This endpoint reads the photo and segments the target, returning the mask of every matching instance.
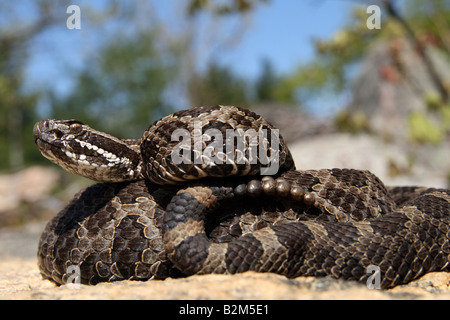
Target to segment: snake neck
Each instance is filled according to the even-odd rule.
[[[142,165],[140,150],[140,140],[124,140],[103,132],[93,129],[77,120],[44,120],[35,124],[33,131],[35,141],[41,153],[48,159],[70,172],[96,181],[105,182],[122,182],[142,179],[141,171]]]

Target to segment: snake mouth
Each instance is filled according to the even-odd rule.
[[[35,144],[37,145],[40,152],[47,158],[51,160],[54,159],[54,155],[50,156],[50,154],[49,150],[51,150],[53,146],[53,145],[44,139],[42,138],[46,135],[45,134],[42,129],[42,127],[48,126],[46,124],[46,120],[35,123],[35,124],[33,128],[33,135]]]
[[[44,157],[56,164],[61,166],[65,169],[64,161],[68,162],[67,161],[67,159],[61,162],[61,158],[64,158],[65,151],[59,148],[53,144],[49,142],[38,137],[36,139],[35,137],[35,142],[39,150]]]
[[[57,135],[56,134],[52,129],[52,125],[48,120],[44,120],[39,122],[38,122],[34,125],[33,130],[33,135],[35,142],[38,146],[38,147],[43,146],[55,146],[53,142],[57,139]]]
[[[61,149],[53,143],[51,142],[55,140],[54,133],[53,135],[53,139],[51,138],[51,134],[49,134],[49,125],[47,119],[42,121],[38,122],[34,125],[33,130],[33,135],[35,144],[37,145],[40,152],[48,159],[53,160],[56,158],[52,151],[56,149]]]

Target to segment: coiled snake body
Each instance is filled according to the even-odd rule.
[[[34,137],[42,154],[67,170],[105,183],[96,184],[78,193],[69,205],[48,223],[40,239],[38,251],[39,268],[43,277],[62,284],[76,280],[86,284],[127,279],[143,280],[208,273],[236,273],[250,270],[277,273],[292,277],[301,275],[328,276],[365,282],[372,276],[371,270],[376,270],[380,288],[388,288],[411,281],[428,272],[449,269],[450,255],[450,192],[446,189],[407,187],[386,188],[380,180],[370,172],[350,169],[296,170],[291,155],[282,138],[267,121],[250,111],[229,106],[195,108],[170,115],[150,125],[141,140],[123,140],[95,130],[75,120],[46,120],[35,124]],[[273,177],[261,177],[257,175],[267,165],[261,153],[254,153],[251,147],[256,145],[264,148],[279,169]],[[173,164],[174,151],[187,156],[182,163]],[[189,136],[180,135],[174,140],[174,131],[185,128]],[[231,152],[224,151],[229,144],[240,146]],[[259,134],[242,139],[249,129]],[[179,144],[182,137],[187,139],[187,144]]]

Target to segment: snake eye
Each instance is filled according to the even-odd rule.
[[[69,125],[70,127],[70,131],[73,133],[77,133],[81,131],[82,129],[83,123],[77,120],[72,120]]]

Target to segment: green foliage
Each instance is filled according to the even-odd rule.
[[[450,35],[450,2],[447,0],[434,0],[430,1],[414,0],[409,0],[405,6],[406,15],[410,18],[408,20],[416,31],[418,29],[418,35],[421,41],[427,43],[427,42],[437,46],[441,49],[443,49],[449,53],[449,42],[448,38]]]
[[[438,92],[434,91],[431,91],[426,93],[424,98],[425,100],[425,102],[429,111],[438,111],[440,108],[441,110],[442,103],[441,98]]]
[[[32,140],[30,135],[34,122],[34,117],[35,113],[33,108],[38,98],[38,94],[25,94],[20,91],[21,79],[14,77],[5,77],[0,74],[0,105],[3,115],[0,120],[0,168],[19,169],[24,165],[24,158],[28,158],[32,153]]]
[[[441,127],[435,122],[426,114],[422,112],[415,112],[411,113],[408,119],[409,137],[411,141],[422,143],[431,143],[436,144],[441,143],[444,137],[444,133]]]
[[[0,111],[3,115],[0,119],[0,168],[16,170],[21,168],[25,163],[25,157],[30,154],[31,144],[30,133],[33,127],[34,115],[34,106],[38,97],[38,93],[25,93],[22,91],[23,79],[23,66],[27,56],[20,48],[20,41],[8,35],[0,32]]]
[[[160,41],[163,34],[150,23],[140,30],[126,35],[116,33],[110,41],[104,41],[98,52],[76,76],[72,92],[67,97],[57,97],[50,90],[47,94],[52,105],[51,116],[61,118],[78,118],[95,127],[109,131],[121,137],[136,137],[153,120],[173,110],[167,99],[168,90],[178,79],[182,57],[189,57],[192,37],[185,36],[178,46],[171,48],[162,44],[171,41]],[[316,55],[312,61],[302,63],[289,74],[279,75],[268,60],[263,62],[261,75],[254,83],[239,76],[230,68],[212,62],[206,70],[189,77],[185,88],[191,105],[232,104],[245,105],[249,102],[271,101],[295,104],[302,103],[311,97],[346,90],[349,86],[352,75],[350,71],[364,56],[376,41],[406,36],[404,28],[383,12],[382,28],[378,30],[369,30],[366,25],[367,16],[366,5],[362,5],[353,12],[348,24],[338,31],[329,39],[315,41]],[[31,129],[35,119],[35,108],[40,93],[23,93],[23,67],[27,62],[30,39],[56,22],[64,24],[64,8],[69,2],[65,1],[58,4],[45,0],[39,0],[35,16],[39,17],[35,23],[19,21],[10,13],[15,4],[1,4],[0,10],[3,23],[0,32],[0,109],[5,116],[0,118],[0,167],[9,168],[16,163],[20,154],[30,162],[42,158],[36,151],[31,136]],[[446,0],[404,0],[406,19],[422,43],[434,45],[450,56],[450,3]],[[450,106],[437,96],[430,92],[424,98],[428,106],[428,113],[413,113],[408,120],[411,140],[436,143],[450,132]],[[215,15],[236,15],[238,19],[241,14],[249,12],[271,0],[188,0],[185,12],[191,16],[204,12]],[[127,4],[115,0],[92,15],[103,24],[110,20],[123,19],[130,24],[134,13],[139,11],[138,5]],[[341,129],[352,132],[368,130],[368,119],[358,114],[341,113],[336,120]],[[26,30],[19,34],[11,33],[11,30]],[[253,89],[254,97],[249,94]]]
[[[347,110],[343,110],[337,114],[335,118],[335,122],[336,126],[339,131],[352,133],[354,134],[364,132],[370,132],[370,126],[369,121],[367,115],[360,111],[352,112]]]
[[[59,118],[75,117],[91,125],[100,127],[104,130],[111,130],[114,134],[124,137],[138,137],[150,123],[162,114],[172,110],[170,106],[165,102],[164,93],[174,75],[178,61],[176,52],[166,49],[157,49],[157,36],[151,32],[142,32],[132,37],[118,36],[105,44],[99,51],[98,56],[77,76],[75,88],[70,95],[61,99],[53,98],[53,114]]]
[[[17,170],[32,162],[48,162],[37,152],[32,135],[32,128],[37,119],[36,112],[36,105],[43,92],[31,92],[24,90],[24,71],[31,50],[39,52],[39,48],[35,48],[33,41],[37,36],[57,24],[64,25],[66,16],[65,11],[71,1],[65,0],[56,2],[48,0],[41,0],[33,2],[22,3],[12,2],[0,2],[0,19],[1,23],[0,34],[0,112],[2,116],[0,120],[0,170]]]
[[[298,66],[294,72],[286,76],[283,83],[278,90],[277,97],[285,101],[296,101],[301,102],[307,100],[310,96],[314,96],[328,92],[341,92],[349,86],[349,75],[348,71],[354,64],[360,60],[370,47],[370,44],[379,37],[383,36],[384,31],[378,31],[369,30],[366,25],[367,14],[363,8],[358,8],[353,13],[350,23],[345,27],[334,34],[330,40],[315,40],[316,56],[314,60]],[[380,30],[386,30],[385,26]]]
[[[205,73],[196,75],[189,81],[188,86],[189,98],[192,105],[196,106],[221,104],[224,105],[244,105],[247,103],[246,82],[238,76],[229,68],[212,63],[208,67]]]
[[[427,111],[411,113],[408,119],[409,139],[414,142],[438,144],[443,141],[446,135],[450,133],[450,104],[442,101],[438,93],[434,91],[426,92],[424,99],[427,104]]]
[[[266,59],[262,61],[262,70],[261,74],[255,83],[256,99],[258,101],[264,102],[276,100],[275,92],[278,82],[278,78],[272,65],[269,60]]]
[[[384,41],[406,36],[405,29],[395,20],[390,17],[386,12],[382,12],[382,28],[371,30],[367,28],[366,23],[368,16],[366,10],[367,6],[358,6],[353,12],[346,26],[339,30],[329,39],[315,40],[316,55],[313,60],[298,66],[292,73],[285,76],[283,82],[278,90],[277,97],[285,101],[303,102],[311,96],[315,96],[325,93],[334,92],[338,93],[349,88],[353,76],[349,70],[362,59],[376,41]],[[406,19],[421,41],[427,44],[435,45],[449,54],[450,46],[450,2],[442,0],[425,1],[417,0],[406,0],[403,6],[406,10]]]
[[[311,96],[317,95],[321,91],[325,91],[328,84],[328,78],[330,70],[328,70],[327,66],[321,64],[318,62],[314,61],[310,63],[300,66],[295,72],[280,79],[279,85],[274,88],[274,94],[275,100],[293,104],[299,102],[307,101]]]
[[[254,9],[260,3],[267,3],[269,0],[237,0],[217,1],[217,2],[209,0],[190,0],[187,9],[188,14],[192,16],[196,14],[201,11],[209,10],[214,14],[223,15],[228,14],[245,13]]]

